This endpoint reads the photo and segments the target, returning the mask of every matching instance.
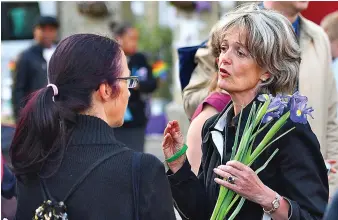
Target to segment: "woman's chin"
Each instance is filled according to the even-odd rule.
[[[121,127],[124,123],[124,119],[119,120],[121,121],[116,121],[110,126],[116,128],[118,127]]]

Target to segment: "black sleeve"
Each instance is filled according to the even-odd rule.
[[[181,169],[174,174],[173,174],[170,169],[167,173],[171,188],[172,193],[174,200],[175,206],[179,213],[183,219],[204,220],[209,218],[211,214],[209,208],[206,190],[204,186],[204,175],[203,166],[200,166],[198,177],[191,171],[191,167],[187,158]],[[202,129],[202,137],[204,137],[206,133],[207,128],[211,121],[216,117],[211,117],[213,118],[207,120]],[[202,158],[201,164],[204,164],[204,155]]]
[[[12,94],[12,102],[14,114],[15,118],[17,119],[19,115],[20,109],[24,107],[24,101],[28,83],[27,81],[29,78],[29,63],[25,54],[22,54],[19,58],[16,63],[16,67],[15,71],[13,75],[14,77],[13,81]]]
[[[326,171],[325,163],[320,151],[320,145],[315,135],[312,131],[309,125],[297,124],[293,124],[285,127],[297,127],[284,137],[283,136],[278,144],[280,151],[277,156],[281,171],[281,179],[285,195],[280,195],[286,197],[289,201],[291,205],[290,210],[291,220],[317,220],[322,219],[329,199],[328,178]]]
[[[171,193],[169,183],[165,173],[164,165],[155,156],[148,154],[143,154],[141,161],[141,182],[140,187],[141,191],[140,196],[140,219],[145,220],[176,220],[174,209]]]
[[[146,68],[147,72],[147,77],[144,79],[140,79],[139,82],[139,88],[140,92],[145,93],[150,93],[154,91],[157,87],[157,82],[152,73],[152,69],[148,63],[147,59],[146,58],[143,54],[140,53],[136,55],[138,62],[138,68]]]

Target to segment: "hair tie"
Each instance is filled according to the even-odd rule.
[[[53,96],[57,96],[58,94],[58,89],[56,85],[54,84],[48,84],[47,87],[52,87],[54,94]]]

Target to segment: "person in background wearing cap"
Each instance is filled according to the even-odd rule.
[[[47,63],[43,55],[43,50],[46,48],[50,48],[56,40],[57,36],[57,32],[59,27],[59,23],[57,19],[53,17],[45,16],[41,16],[37,21],[34,27],[33,31],[35,43],[20,54],[17,61],[13,76],[12,98],[12,102],[14,113],[15,120],[17,121],[20,113],[20,109],[24,107],[28,95],[37,90],[46,86],[48,82],[47,75]]]

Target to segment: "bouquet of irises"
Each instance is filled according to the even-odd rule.
[[[261,102],[257,108],[255,101],[253,104],[243,132],[241,140],[238,140],[239,132],[239,127],[237,127],[236,134],[231,156],[231,160],[236,160],[248,166],[251,166],[258,156],[264,151],[273,143],[294,129],[294,127],[275,137],[277,133],[286,123],[289,117],[293,122],[307,124],[307,114],[312,117],[311,112],[314,110],[310,107],[307,107],[307,97],[302,96],[297,92],[290,96],[286,96],[278,94],[274,97],[271,95],[264,94],[259,96],[258,99]],[[221,186],[220,189],[218,199],[212,215],[211,220],[223,220],[238,200],[240,200],[236,208],[228,219],[231,220],[235,218],[246,201],[233,191]],[[271,127],[259,144],[254,148],[255,139],[257,135],[269,126],[270,124]],[[279,149],[276,149],[262,166],[254,172],[257,174],[263,170],[277,153]],[[241,120],[242,112],[240,112],[239,125]],[[284,111],[287,107],[288,111]]]

